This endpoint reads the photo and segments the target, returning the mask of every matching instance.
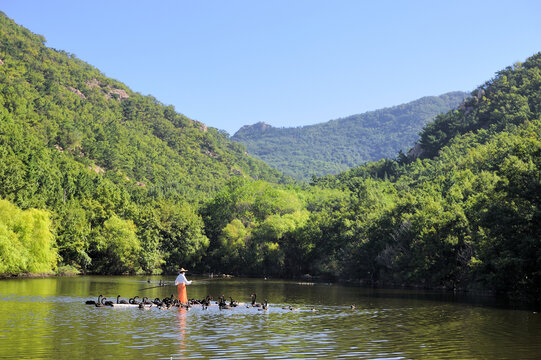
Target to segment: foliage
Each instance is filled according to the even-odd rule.
[[[339,263],[341,276],[361,278],[374,283],[409,284],[431,287],[464,288],[486,288],[522,299],[541,301],[539,267],[541,259],[540,243],[541,145],[541,110],[539,106],[541,54],[536,54],[523,63],[498,73],[495,78],[476,91],[463,108],[443,115],[425,128],[421,140],[422,158],[400,155],[397,160],[388,160],[368,164],[333,177],[314,178],[311,184],[358,193],[369,179],[380,189],[392,189],[391,206],[374,209],[371,221],[363,215],[366,203],[352,211],[344,211],[339,216],[349,229],[349,256],[344,256]],[[378,194],[376,203],[382,204],[388,200]],[[357,198],[365,202],[369,194],[363,194]]]
[[[44,38],[18,26],[2,13],[0,19],[0,195],[23,209],[37,208],[50,210],[62,265],[70,265],[85,272],[106,273],[170,271],[180,265],[192,264],[202,257],[207,241],[202,231],[203,226],[196,212],[197,208],[232,178],[256,178],[276,182],[291,181],[263,163],[246,155],[244,146],[229,140],[227,134],[177,113],[172,106],[165,106],[151,96],[143,96],[132,91],[123,84],[105,76],[96,69],[71,54],[46,47]]]
[[[426,158],[436,156],[438,151],[450,142],[457,135],[481,129],[489,129],[493,131],[500,131],[512,124],[517,125],[530,120],[537,119],[541,110],[541,97],[539,90],[541,79],[541,54],[538,53],[523,63],[517,63],[497,73],[497,76],[474,91],[471,97],[456,110],[439,116],[435,120],[426,125],[421,134],[420,144],[422,149],[421,156]]]
[[[309,213],[304,209],[303,194],[296,188],[283,189],[263,181],[232,180],[221,192],[201,210],[205,224],[205,231],[211,242],[209,248],[209,256],[206,261],[209,271],[220,269],[232,273],[285,275],[284,263],[286,254],[284,252],[288,245],[290,235],[300,228],[307,218]]]
[[[181,204],[161,203],[159,210],[160,217],[159,227],[161,238],[164,239],[162,247],[165,253],[165,269],[170,272],[176,272],[178,268],[178,264],[183,263],[193,268],[199,263],[208,246],[208,239],[203,233],[203,223],[200,217],[189,204]]]
[[[7,200],[0,200],[0,274],[33,273],[50,273],[55,269],[57,260],[57,254],[54,246],[53,235],[51,231],[51,222],[47,211],[34,209],[22,210]]]
[[[136,231],[135,226],[131,220],[124,220],[114,215],[103,223],[100,233],[95,237],[90,250],[95,263],[95,268],[97,272],[114,274],[133,273],[139,269],[138,259],[141,248],[139,240],[136,235]]]

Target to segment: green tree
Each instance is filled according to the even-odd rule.
[[[55,269],[57,260],[57,255],[51,230],[52,226],[48,212],[42,210],[30,209],[24,211],[18,208],[13,204],[6,200],[0,200],[0,274],[37,273],[48,273]]]
[[[113,214],[109,219],[105,221],[99,234],[94,238],[93,251],[94,249],[93,266],[96,271],[102,273],[115,274],[134,273],[140,269],[138,261],[140,254],[141,248],[139,240],[136,235],[136,228],[131,220],[124,220]]]

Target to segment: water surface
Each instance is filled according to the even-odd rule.
[[[170,286],[145,289],[157,285],[159,279],[172,281],[173,277],[151,277],[152,283],[147,283],[147,277],[96,277],[35,278],[0,280],[0,358],[22,359],[125,358],[188,359],[193,358],[251,359],[256,358],[280,359],[287,358],[317,359],[324,358],[383,359],[538,359],[541,352],[541,316],[531,311],[507,309],[490,305],[490,299],[476,298],[465,300],[452,295],[433,292],[396,290],[377,290],[331,284],[306,285],[291,281],[242,279],[214,280],[196,279],[188,288],[188,298],[203,298],[207,295],[232,297],[238,301],[249,302],[249,294],[256,292],[258,302],[268,298],[270,306],[268,312],[240,306],[232,310],[220,310],[215,306],[205,310],[195,307],[189,310],[174,308],[169,310],[122,308],[100,308],[84,305],[84,301],[96,298],[100,293],[114,300],[120,293],[125,299],[136,295],[163,298],[176,291]],[[295,310],[282,309],[292,306]]]

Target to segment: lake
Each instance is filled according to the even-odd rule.
[[[258,303],[268,299],[269,309],[265,311],[240,306],[232,310],[219,310],[216,305],[205,310],[194,307],[190,310],[174,308],[168,310],[100,307],[84,305],[85,300],[95,300],[100,293],[114,301],[119,294],[126,299],[135,295],[162,298],[177,292],[172,286],[145,289],[157,285],[160,279],[172,281],[174,277],[149,277],[128,277],[82,276],[53,278],[0,280],[0,359],[15,359],[132,358],[177,359],[203,358],[238,359],[266,358],[270,359],[297,358],[308,359],[329,358],[376,359],[539,359],[541,352],[541,315],[529,310],[515,310],[495,306],[490,298],[469,297],[433,292],[406,290],[378,290],[334,284],[313,284],[279,280],[243,279],[204,279],[187,276],[195,281],[188,288],[188,298],[204,298],[208,293],[215,298],[223,294],[238,301],[249,302],[251,293],[256,293]],[[282,309],[293,305],[295,310]]]

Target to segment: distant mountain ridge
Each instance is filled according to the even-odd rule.
[[[248,153],[264,161],[285,174],[301,180],[308,180],[313,175],[320,176],[338,173],[365,162],[378,160],[385,157],[394,158],[400,150],[407,151],[419,138],[419,134],[423,127],[437,115],[459,106],[468,95],[466,92],[456,91],[437,96],[427,96],[405,104],[350,116],[318,124],[294,128],[277,128],[262,122],[244,126],[230,138],[247,146]]]

